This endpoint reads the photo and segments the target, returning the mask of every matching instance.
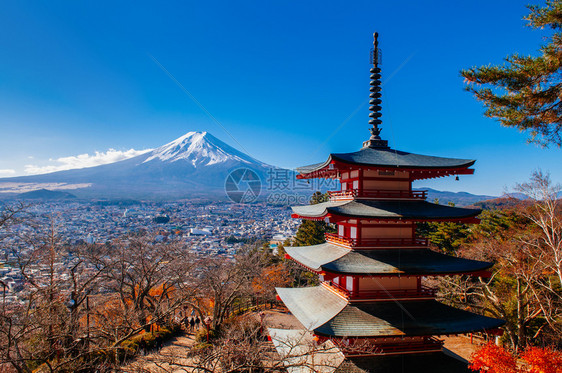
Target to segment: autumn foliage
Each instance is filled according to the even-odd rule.
[[[558,373],[562,372],[562,352],[548,348],[529,347],[521,356],[529,365],[528,373]]]
[[[493,343],[489,343],[472,355],[469,367],[472,371],[491,373],[562,373],[562,352],[550,348],[528,347],[519,357],[524,361],[518,364],[517,357],[502,347],[497,346]]]
[[[475,371],[491,373],[510,373],[517,372],[517,362],[514,356],[503,348],[491,343],[489,343],[472,355],[469,368]]]
[[[274,293],[276,287],[280,287],[287,286],[290,282],[290,276],[288,271],[283,263],[278,263],[280,264],[273,265],[263,268],[261,274],[253,279],[252,283],[252,287],[255,293],[262,295],[270,295]]]

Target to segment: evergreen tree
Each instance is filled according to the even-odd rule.
[[[328,223],[321,221],[314,221],[303,219],[303,220],[295,236],[294,246],[306,246],[320,244],[326,241],[324,234],[332,230]],[[316,204],[328,201],[329,197],[327,193],[324,194],[318,191],[311,195],[310,204]]]
[[[310,203],[312,205],[321,203],[326,202],[329,200],[329,196],[328,193],[322,193],[318,191],[317,191],[311,196]]]
[[[286,252],[284,244],[278,244],[277,249],[277,257],[282,260],[284,260]]]
[[[450,222],[423,222],[417,224],[417,235],[428,238],[431,244],[436,247],[441,251],[448,254],[456,254],[458,248],[466,241],[470,234],[470,228],[465,224],[461,224]]]
[[[562,82],[560,78],[562,71],[562,0],[547,0],[545,7],[529,6],[530,14],[524,18],[530,27],[544,29],[552,29],[552,34],[546,38],[547,43],[540,48],[541,54],[537,57],[514,55],[506,57],[504,65],[475,67],[461,71],[461,75],[465,78],[468,83],[467,90],[473,93],[479,101],[483,101],[486,108],[485,115],[499,120],[501,124],[507,127],[514,127],[522,131],[529,131],[529,141],[544,146],[554,144],[558,147],[562,146],[562,103],[560,99],[562,95]]]
[[[417,236],[428,238],[429,242],[443,252],[449,254],[456,254],[457,249],[466,241],[470,234],[470,228],[466,224],[462,224],[450,222],[422,222],[417,224]],[[448,202],[447,205],[453,207],[456,205],[452,202]],[[435,204],[439,204],[439,200],[437,197],[434,201]]]
[[[303,246],[316,245],[325,242],[326,223],[322,221],[303,220],[296,234],[294,246]]]

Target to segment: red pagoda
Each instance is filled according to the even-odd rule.
[[[410,153],[389,148],[387,140],[381,139],[381,74],[377,36],[375,32],[370,85],[370,138],[358,152],[331,154],[325,162],[299,168],[297,179],[334,178],[340,180],[341,190],[329,192],[330,201],[313,205],[293,207],[293,218],[325,221],[337,225],[337,234],[326,234],[326,242],[318,245],[302,247],[286,247],[287,257],[319,276],[320,286],[301,288],[277,288],[278,296],[306,329],[320,342],[330,340],[347,356],[373,356],[415,354],[442,351],[442,342],[435,337],[476,332],[495,332],[503,321],[450,307],[435,300],[435,289],[424,286],[422,279],[429,276],[458,275],[486,276],[491,263],[450,256],[429,250],[428,239],[416,236],[416,224],[424,222],[478,223],[479,210],[444,206],[426,201],[426,192],[412,190],[412,181],[454,175],[473,174],[474,160],[436,157]]]

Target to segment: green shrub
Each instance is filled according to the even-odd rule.
[[[195,336],[195,340],[198,342],[206,342],[207,340],[207,329],[205,328],[201,328],[196,332]],[[218,331],[214,329],[209,329],[209,341],[216,339],[219,335]]]
[[[197,354],[203,352],[203,351],[208,349],[212,349],[213,345],[211,343],[201,342],[202,343],[195,344],[191,349],[191,353],[193,354]]]
[[[133,355],[137,353],[139,349],[139,345],[137,341],[130,339],[131,340],[126,340],[122,342],[120,347],[124,350],[126,354],[131,355]]]

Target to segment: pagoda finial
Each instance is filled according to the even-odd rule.
[[[381,51],[378,47],[378,31],[373,34],[374,39],[373,44],[374,47],[371,51],[371,62],[373,66],[370,70],[371,74],[370,91],[370,105],[369,110],[371,111],[369,115],[370,119],[369,124],[373,125],[370,129],[371,136],[369,140],[363,143],[363,148],[387,148],[389,143],[385,140],[382,140],[380,136],[381,128],[378,126],[383,123],[380,117],[382,116],[381,111],[381,80],[381,70],[379,66],[382,62],[382,55]]]

